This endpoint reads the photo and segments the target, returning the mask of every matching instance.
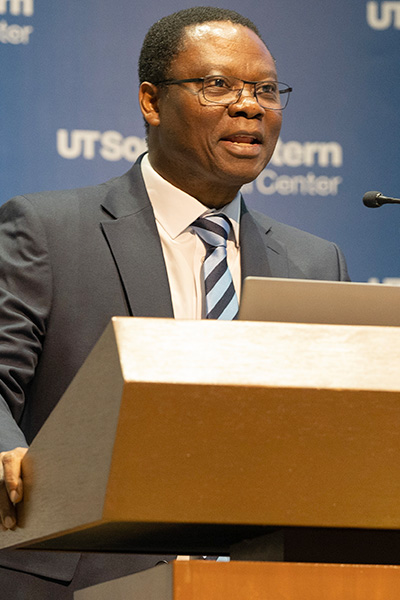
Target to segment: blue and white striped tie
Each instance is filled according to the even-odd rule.
[[[191,226],[204,244],[206,249],[206,254],[203,266],[203,272],[205,288],[206,314],[206,319],[218,319],[233,320],[238,314],[238,302],[227,260],[227,241],[231,226],[229,219],[224,214],[212,214],[196,219]]]

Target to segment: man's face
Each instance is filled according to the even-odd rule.
[[[208,206],[221,206],[232,200],[234,196],[242,185],[256,178],[271,158],[279,135],[281,124],[281,111],[262,109],[253,94],[253,86],[246,86],[239,101],[227,106],[207,103],[202,94],[202,84],[194,82],[168,86],[157,90],[157,100],[154,104],[155,110],[150,119],[149,154],[152,165],[164,178],[195,197]],[[277,80],[274,60],[262,41],[248,28],[228,22],[211,22],[187,28],[183,49],[172,62],[168,79],[182,79],[218,75],[233,76],[247,81]]]

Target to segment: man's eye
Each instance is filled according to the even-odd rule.
[[[268,82],[259,86],[257,89],[257,93],[260,94],[271,95],[275,95],[278,93],[278,89],[277,84],[276,84],[272,82]]]
[[[216,88],[229,89],[232,87],[231,86],[228,81],[223,78],[218,77],[215,78],[213,78],[206,81],[205,84],[207,88]]]

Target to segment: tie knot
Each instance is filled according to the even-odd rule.
[[[222,246],[226,247],[231,225],[229,219],[223,214],[212,214],[204,217],[200,217],[192,223],[192,228],[200,238],[206,246],[215,247]]]

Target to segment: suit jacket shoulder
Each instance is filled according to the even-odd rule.
[[[279,222],[263,214],[253,210],[247,211],[256,224],[265,245],[272,276],[306,279],[335,280],[349,280],[346,262],[342,252],[335,243],[323,239],[317,236],[288,225]]]

